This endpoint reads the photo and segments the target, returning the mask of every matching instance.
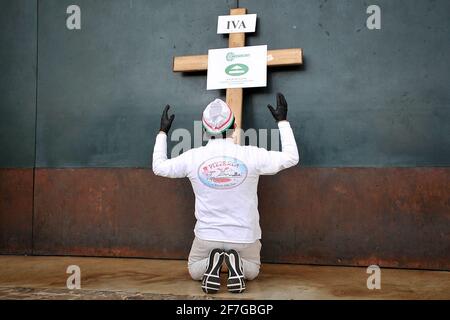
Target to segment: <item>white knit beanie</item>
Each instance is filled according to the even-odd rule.
[[[203,112],[202,121],[203,126],[208,133],[215,135],[219,134],[224,132],[232,126],[234,122],[234,116],[231,109],[225,102],[220,99],[216,99],[208,104],[208,105]]]

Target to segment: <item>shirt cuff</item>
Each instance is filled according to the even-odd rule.
[[[156,140],[157,144],[159,142],[166,142],[167,140],[167,135],[165,133],[161,133],[161,132],[157,134],[156,136]]]
[[[290,123],[286,120],[282,120],[284,121],[280,121],[276,124],[278,124],[278,127],[279,129],[284,128],[290,128]]]

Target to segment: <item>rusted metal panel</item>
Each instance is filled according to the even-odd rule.
[[[38,169],[36,173],[36,186],[34,236],[35,254],[141,257],[164,258],[185,258],[193,239],[194,215],[194,201],[192,189],[187,179],[172,180],[156,177],[151,170],[139,169],[108,169]]]
[[[386,267],[417,268],[450,270],[450,168],[300,168],[296,167],[275,176],[262,177],[259,189],[259,198],[263,239],[262,261],[286,263],[365,266],[374,263]],[[35,254],[150,257],[155,258],[186,258],[193,238],[194,216],[194,200],[192,190],[187,179],[166,179],[154,176],[149,169],[38,169],[36,175],[35,221]]]
[[[436,269],[450,270],[450,168],[297,168],[274,176],[261,178],[259,191],[261,222],[263,229],[263,257],[266,261],[308,264],[342,265],[365,266],[372,264],[388,267]]]
[[[32,212],[33,190],[33,169],[16,169],[2,168],[0,171],[0,254],[30,254],[32,250]]]

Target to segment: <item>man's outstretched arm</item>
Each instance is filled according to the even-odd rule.
[[[188,160],[188,156],[186,152],[179,156],[172,159],[167,159],[167,135],[174,119],[175,115],[168,116],[169,105],[165,106],[161,119],[161,124],[159,133],[157,135],[154,147],[152,167],[155,175],[172,178],[181,178],[187,176]]]
[[[279,128],[282,148],[282,152],[276,151],[268,151],[262,148],[257,148],[256,160],[258,173],[262,175],[267,175],[274,174],[282,170],[296,165],[299,161],[299,155],[297,146],[293,132],[289,122],[287,120],[287,103],[284,96],[279,92],[277,95],[277,107],[275,110],[269,103],[268,107],[277,123]]]

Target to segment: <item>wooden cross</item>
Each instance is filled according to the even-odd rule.
[[[267,63],[267,67],[294,65],[301,65],[303,62],[302,49],[298,48],[289,49],[268,50],[267,55],[268,56]],[[208,66],[208,55],[191,55],[189,56],[178,56],[173,58],[173,72],[191,72],[206,71]],[[238,129],[242,127],[242,112],[243,92],[243,88],[230,88],[226,90],[226,103],[229,105],[233,112],[235,117],[236,127]],[[229,48],[240,47],[245,47],[245,33],[229,33]],[[242,15],[246,14],[247,10],[246,8],[236,8],[230,10],[230,15]],[[240,136],[238,134],[236,143],[240,143]]]

